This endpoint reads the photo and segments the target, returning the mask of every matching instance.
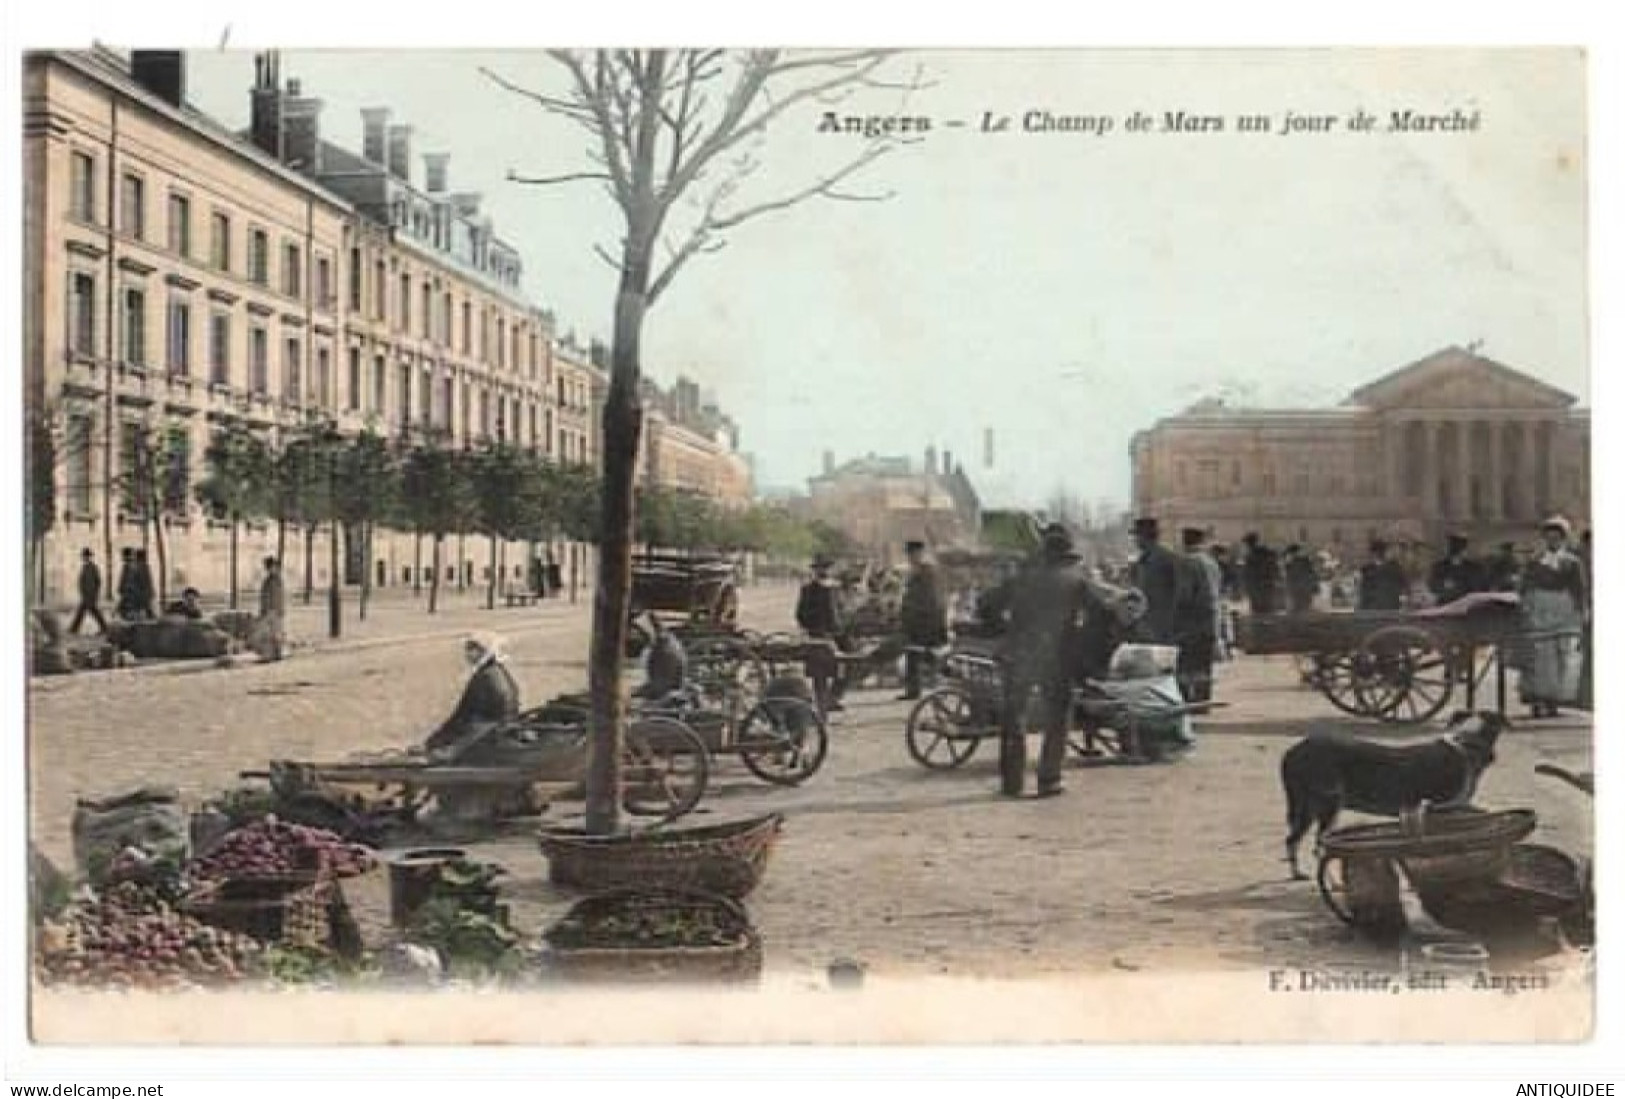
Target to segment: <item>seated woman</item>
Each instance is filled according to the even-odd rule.
[[[470,677],[454,712],[424,743],[425,750],[455,756],[457,747],[486,733],[494,727],[514,720],[520,714],[520,692],[516,681],[506,666],[501,640],[493,635],[471,635],[464,641],[464,656],[471,669]]]

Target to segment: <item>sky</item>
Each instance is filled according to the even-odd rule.
[[[832,108],[840,114],[894,114],[931,120],[931,130],[874,163],[850,186],[884,202],[814,201],[740,227],[723,250],[693,262],[649,316],[644,370],[664,382],[684,373],[711,390],[739,423],[761,486],[804,487],[824,455],[954,453],[990,505],[1040,506],[1060,489],[1087,500],[1128,501],[1132,434],[1210,394],[1247,406],[1328,406],[1359,385],[1451,344],[1466,345],[1588,400],[1584,63],[1576,50],[980,51],[900,52],[885,73],[923,87],[862,91]],[[618,211],[594,183],[542,188],[507,182],[508,171],[547,176],[586,168],[584,134],[481,75],[482,65],[530,88],[561,91],[562,71],[541,52],[284,51],[281,71],[324,102],[323,137],[359,150],[362,107],[387,106],[414,129],[414,179],[421,181],[421,152],[449,152],[451,189],[481,192],[499,233],[522,252],[528,293],[577,335],[607,337],[616,276],[592,249],[617,242]],[[819,132],[823,105],[787,113],[763,145],[748,199],[774,199],[843,164],[862,148],[857,137]],[[212,51],[190,54],[189,98],[230,125],[246,125],[252,53]],[[1474,131],[1387,133],[1391,111],[1476,115]],[[1029,111],[1112,120],[1106,134],[1024,130]],[[1165,132],[1168,111],[1223,118],[1222,131]],[[1287,113],[1335,118],[1332,132],[1280,132]],[[1267,115],[1270,132],[1239,133],[1235,117]],[[1350,132],[1346,119],[1362,109],[1377,119],[1374,132]],[[1009,116],[1009,130],[985,132],[983,116]],[[1127,131],[1135,111],[1152,118],[1149,132]]]

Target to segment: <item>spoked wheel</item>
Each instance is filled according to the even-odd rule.
[[[934,690],[920,699],[907,718],[905,740],[909,753],[919,764],[932,769],[948,770],[960,766],[974,754],[985,730],[978,726],[973,699],[963,687],[947,685]]]
[[[1329,701],[1340,710],[1351,715],[1361,717],[1376,717],[1378,713],[1370,693],[1372,682],[1372,662],[1367,655],[1359,651],[1316,654],[1312,659],[1315,663],[1314,684]]]
[[[664,717],[646,717],[634,721],[627,730],[622,762],[623,791],[622,804],[629,814],[673,820],[693,810],[703,797],[709,778],[710,758],[704,742],[694,730],[681,721]]]
[[[1321,855],[1319,862],[1316,879],[1320,895],[1327,908],[1342,922],[1353,925],[1354,921],[1348,898],[1344,861],[1340,856],[1329,856]]]
[[[801,699],[791,698],[774,698],[758,701],[748,712],[740,728],[736,744],[741,760],[752,773],[767,782],[785,786],[796,786],[813,775],[823,763],[828,747],[827,729],[815,706]]]
[[[1448,705],[1454,688],[1454,670],[1449,654],[1428,631],[1410,626],[1392,626],[1376,631],[1362,645],[1361,654],[1369,663],[1372,673],[1365,692],[1374,708],[1374,715],[1384,722],[1403,724],[1419,724],[1430,720]]]

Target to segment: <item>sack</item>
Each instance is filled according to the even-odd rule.
[[[73,817],[72,832],[75,859],[82,873],[95,885],[103,884],[114,861],[122,851],[131,847],[153,860],[173,861],[177,865],[186,861],[190,854],[189,821],[174,790],[148,787],[116,798],[99,801],[80,800]]]

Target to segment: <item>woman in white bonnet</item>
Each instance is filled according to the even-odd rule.
[[[503,639],[493,634],[470,634],[463,642],[464,657],[471,669],[469,680],[453,713],[425,742],[424,748],[431,751],[451,746],[475,734],[484,732],[492,726],[512,721],[520,712],[520,692],[516,681],[506,665]]]
[[[1523,570],[1520,602],[1522,629],[1533,636],[1523,644],[1519,692],[1534,718],[1557,716],[1560,704],[1574,704],[1579,693],[1582,658],[1581,641],[1588,606],[1586,569],[1569,544],[1571,529],[1566,519],[1554,516],[1541,526],[1542,544]]]

